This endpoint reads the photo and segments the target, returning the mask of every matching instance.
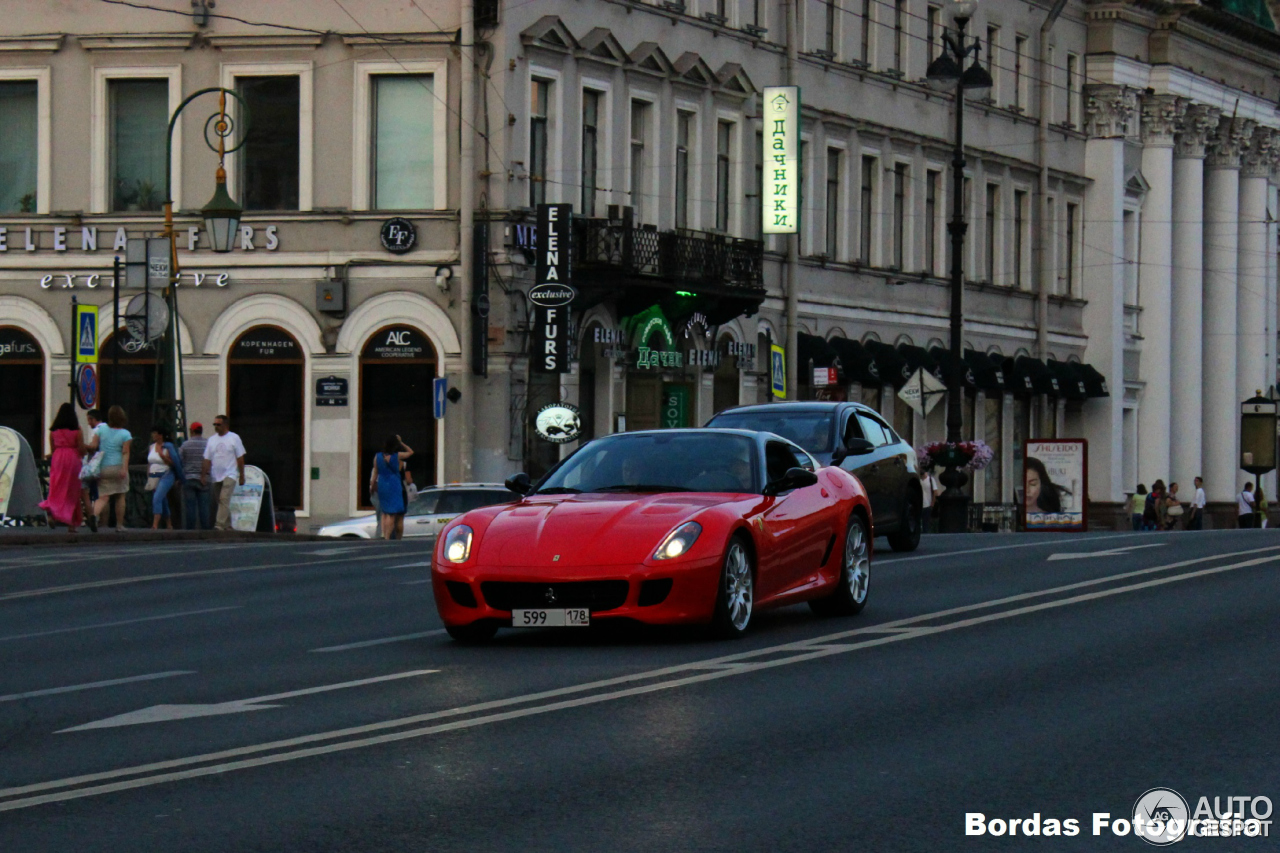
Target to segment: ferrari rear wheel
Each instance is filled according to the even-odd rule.
[[[730,541],[725,553],[716,605],[711,628],[715,635],[724,638],[740,638],[747,630],[753,613],[754,597],[754,575],[751,555],[741,538],[735,537]]]
[[[849,519],[843,555],[840,577],[832,593],[824,598],[811,601],[810,606],[815,613],[824,616],[848,616],[858,614],[865,606],[869,591],[870,569],[870,540],[867,534],[866,523],[861,516],[854,514]]]
[[[446,626],[446,630],[451,638],[461,643],[468,644],[476,644],[485,642],[493,638],[497,633],[498,625],[492,621],[483,620],[464,625]]]

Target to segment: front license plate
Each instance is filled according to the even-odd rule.
[[[565,609],[517,609],[512,611],[512,626],[517,628],[524,627],[581,627],[590,625],[590,611],[586,608],[569,608]]]

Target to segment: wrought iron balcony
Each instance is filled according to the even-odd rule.
[[[579,281],[607,276],[616,284],[645,280],[653,284],[664,283],[676,290],[711,290],[742,295],[763,295],[763,242],[718,234],[686,230],[660,232],[651,227],[631,225],[619,220],[574,218],[574,276]]]

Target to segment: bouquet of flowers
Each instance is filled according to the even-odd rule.
[[[994,452],[984,441],[974,440],[955,443],[941,442],[932,442],[916,449],[918,462],[922,469],[930,469],[938,465],[945,466],[953,460],[962,471],[973,472],[984,469],[993,460]]]

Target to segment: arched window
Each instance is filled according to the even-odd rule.
[[[30,334],[16,327],[0,325],[0,425],[13,429],[24,436],[37,456],[43,455],[45,448],[44,425],[45,399],[44,356],[40,346]]]

